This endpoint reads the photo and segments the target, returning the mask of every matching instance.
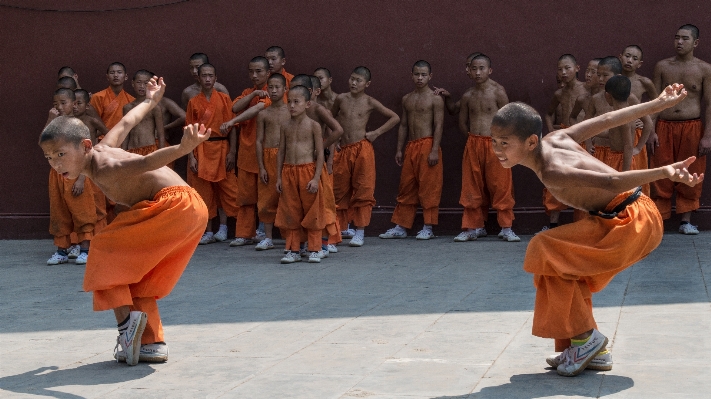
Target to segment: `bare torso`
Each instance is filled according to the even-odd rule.
[[[370,103],[371,97],[365,94],[356,97],[352,97],[351,93],[343,93],[338,95],[340,103],[336,118],[343,128],[344,132],[340,142],[344,145],[351,144],[363,140],[366,136],[366,128],[370,115],[374,109]]]
[[[434,132],[434,123],[435,101],[443,102],[440,96],[434,96],[434,91],[428,88],[427,91],[421,92],[414,91],[404,96],[402,102],[407,114],[408,140],[414,140],[433,136]]]
[[[554,95],[562,108],[562,116],[561,123],[567,126],[571,126],[575,123],[569,119],[576,101],[579,97],[584,102],[590,92],[585,88],[585,84],[581,81],[575,80],[573,86],[565,86],[557,90]]]
[[[634,140],[633,136],[634,134],[634,127],[635,123],[634,122],[626,124],[608,130],[608,140],[611,151],[623,152],[626,144],[632,144],[633,146]]]
[[[278,148],[279,144],[281,127],[289,122],[291,116],[286,106],[277,107],[271,106],[259,112],[264,114],[264,129],[263,148]]]
[[[101,135],[105,135],[107,133],[107,129],[103,123],[99,119],[91,117],[85,113],[77,117],[79,119],[86,125],[89,130],[93,146],[97,144],[97,137]]]
[[[126,139],[122,148],[129,149],[139,148],[156,144],[156,122],[157,118],[162,119],[162,111],[160,107],[155,107],[130,131]],[[126,104],[123,109],[125,115],[141,102],[131,102],[133,103]]]
[[[480,85],[474,87],[463,96],[461,106],[463,111],[467,112],[460,117],[468,117],[468,124],[464,124],[460,129],[466,126],[469,132],[476,135],[491,136],[491,123],[496,112],[509,102],[504,89],[490,79]]]
[[[659,114],[659,118],[666,120],[686,120],[699,118],[701,115],[701,101],[703,97],[703,86],[709,83],[708,79],[711,79],[711,65],[697,58],[684,62],[677,60],[675,56],[658,62],[655,71],[655,81],[658,72],[661,78],[661,87],[665,87],[673,83],[682,83],[688,94],[684,101],[671,108],[664,110]]]
[[[284,164],[306,164],[316,161],[315,153],[317,146],[315,141],[321,138],[321,128],[319,124],[310,118],[306,117],[300,120],[292,118],[282,126],[282,131],[284,135],[285,141]]]
[[[317,97],[316,102],[324,107],[330,111],[333,107],[333,105],[338,94],[332,91],[331,90],[330,95],[331,96],[326,96],[320,95]]]
[[[648,100],[656,98],[656,93],[649,93],[648,89],[654,88],[651,79],[642,76],[635,73],[634,75],[628,77],[631,83],[631,93],[640,100],[642,99],[644,94],[647,93]]]

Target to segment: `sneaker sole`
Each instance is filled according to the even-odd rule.
[[[132,341],[134,363],[129,363],[127,357],[126,362],[129,366],[133,366],[137,365],[140,360],[140,354],[141,338],[146,326],[147,320],[147,314],[142,312],[137,329]]]
[[[269,247],[265,248],[259,248],[261,247],[254,248],[258,251],[262,251],[267,250],[274,249],[274,246]]]
[[[164,363],[168,361],[168,355],[149,355],[139,354],[139,362],[152,363]],[[118,362],[126,362],[126,358],[124,355],[120,355],[116,358]]]
[[[416,237],[417,240],[429,240],[435,237],[433,236],[429,236],[427,237]]]
[[[590,356],[587,361],[583,362],[579,368],[571,373],[570,374],[562,373],[559,371],[557,371],[559,375],[564,376],[571,377],[576,376],[586,369],[595,357],[596,356]],[[605,338],[604,342],[601,348],[606,348],[608,343],[608,338]]]
[[[309,258],[308,263],[320,263],[321,261],[321,259],[310,259]]]
[[[67,261],[62,261],[55,263],[49,263],[48,261],[47,265],[49,266],[52,266],[62,264],[68,263],[68,259]]]
[[[351,247],[362,247],[363,245],[362,243],[358,244],[360,243],[350,243],[350,241],[348,245]]]
[[[408,237],[406,236],[384,236],[380,235],[379,238],[384,239],[402,239]]]
[[[459,240],[455,238],[454,241],[455,242],[462,242],[475,241],[478,239],[476,238],[470,238],[465,240],[459,239]]]
[[[614,365],[610,364],[598,364],[594,362],[591,362],[587,367],[586,369],[590,370],[601,371],[611,371]]]

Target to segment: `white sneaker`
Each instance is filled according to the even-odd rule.
[[[505,234],[503,231],[499,234],[499,238],[509,242],[519,242],[521,241],[519,237],[511,230],[509,229]]]
[[[463,231],[453,239],[456,242],[461,242],[472,241],[477,240],[477,236],[475,232],[475,231],[470,232],[468,231]]]
[[[322,246],[322,250],[318,251],[319,256],[322,260],[324,258],[328,258],[329,255],[329,251],[324,247],[326,246]]]
[[[75,263],[76,264],[86,264],[88,259],[88,253],[84,252],[80,252],[79,256],[76,258]]]
[[[547,231],[551,229],[550,228],[549,226],[544,226],[539,232],[535,233],[534,232],[534,236],[536,235]]]
[[[249,244],[253,244],[253,240],[244,238],[238,237],[231,241],[229,245],[232,247],[248,245]]]
[[[419,240],[428,240],[435,237],[431,229],[423,229],[417,234],[416,239]]]
[[[167,344],[159,344],[156,343],[152,344],[140,345],[139,362],[160,363],[168,361],[168,348]],[[126,357],[124,351],[121,350],[114,354],[114,358],[119,362],[126,362]]]
[[[297,262],[301,262],[301,258],[299,254],[295,252],[290,251],[286,253],[286,254],[281,260],[282,265],[283,264],[289,264]]]
[[[610,371],[613,367],[613,363],[611,354],[608,350],[604,350],[602,354],[598,353],[588,365],[587,368],[588,369],[600,371]],[[563,363],[565,359],[566,355],[565,350],[563,353],[550,355],[546,360],[547,364],[553,368],[557,368],[559,364]],[[567,348],[566,351],[570,349],[571,348]]]
[[[689,223],[687,223],[679,226],[679,233],[687,235],[695,235],[699,234],[699,230],[698,230],[697,226],[692,225]]]
[[[406,238],[407,234],[406,230],[399,226],[396,226],[379,235],[379,238],[383,239],[387,239]]]
[[[62,255],[57,252],[55,252],[47,261],[47,265],[55,265],[65,263],[69,262],[68,261],[68,256],[66,255]]]
[[[80,254],[80,246],[78,245],[73,245],[69,247],[67,251],[68,253],[68,258],[71,259],[76,259]]]
[[[274,245],[271,238],[264,238],[263,240],[259,242],[260,243],[256,245],[255,249],[259,251],[273,249]]]
[[[309,256],[308,262],[311,263],[320,263],[321,261],[320,251],[316,252],[311,252]]]
[[[485,228],[476,228],[474,231],[475,235],[476,233],[477,238],[482,237],[486,237],[488,234]]]
[[[355,234],[351,240],[349,242],[349,246],[354,247],[359,247],[363,246],[364,242],[364,235],[359,234]]]
[[[267,239],[266,234],[265,232],[260,230],[256,230],[255,238],[254,236],[253,239],[255,241],[263,241],[266,237]]]
[[[328,244],[327,247],[328,252],[333,253],[337,253],[338,251],[337,246],[334,244]]]
[[[354,229],[350,229],[349,227],[349,229],[342,231],[341,232],[341,237],[344,238],[352,238],[355,236],[356,232]]]
[[[587,342],[581,346],[571,346],[566,350],[561,362],[557,368],[557,374],[564,376],[575,376],[582,372],[601,350],[606,347],[608,343],[608,339],[598,331],[594,329]]]
[[[219,229],[218,232],[213,235],[215,241],[219,242],[223,242],[227,240],[227,229]]]
[[[145,313],[138,311],[131,311],[129,315],[128,327],[129,328],[118,336],[116,345],[114,349],[114,357],[118,360],[118,349],[120,345],[125,355],[125,361],[130,366],[135,366],[139,360],[141,344],[140,346],[141,337],[145,329],[147,320],[147,316]]]
[[[213,233],[211,232],[205,232],[201,238],[198,244],[200,245],[204,245],[208,244],[213,243],[216,241]]]

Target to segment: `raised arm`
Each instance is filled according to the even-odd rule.
[[[609,112],[594,118],[586,120],[571,127],[565,130],[568,135],[574,140],[579,143],[592,137],[603,131],[631,122],[643,116],[653,113],[657,113],[665,109],[673,106],[680,102],[686,97],[687,93],[682,84],[675,84],[667,87],[657,99],[644,103]]]
[[[370,132],[366,132],[366,137],[369,141],[373,142],[376,138],[388,131],[397,125],[400,121],[399,116],[393,111],[383,105],[378,101],[371,97],[369,100],[372,108],[376,111],[385,116],[389,118],[382,126],[375,130]]]
[[[156,106],[162,97],[166,86],[162,78],[158,78],[154,76],[148,83],[146,89],[146,99],[135,107],[122,118],[117,125],[112,128],[98,145],[102,145],[110,147],[118,147],[124,141],[131,129],[137,125],[149,111]]]

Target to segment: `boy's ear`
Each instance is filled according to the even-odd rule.
[[[372,81],[368,81],[368,83],[367,81],[365,86],[366,88],[369,87],[369,86],[371,82]]]
[[[539,136],[535,134],[531,134],[526,141],[527,146],[529,150],[533,150],[534,149],[538,146],[539,142]]]
[[[81,144],[83,147],[85,153],[86,153],[93,148],[93,144],[91,140],[89,139],[83,139],[81,143]]]
[[[607,103],[611,106],[613,105],[613,99],[610,93],[606,92],[604,92],[605,99]]]

